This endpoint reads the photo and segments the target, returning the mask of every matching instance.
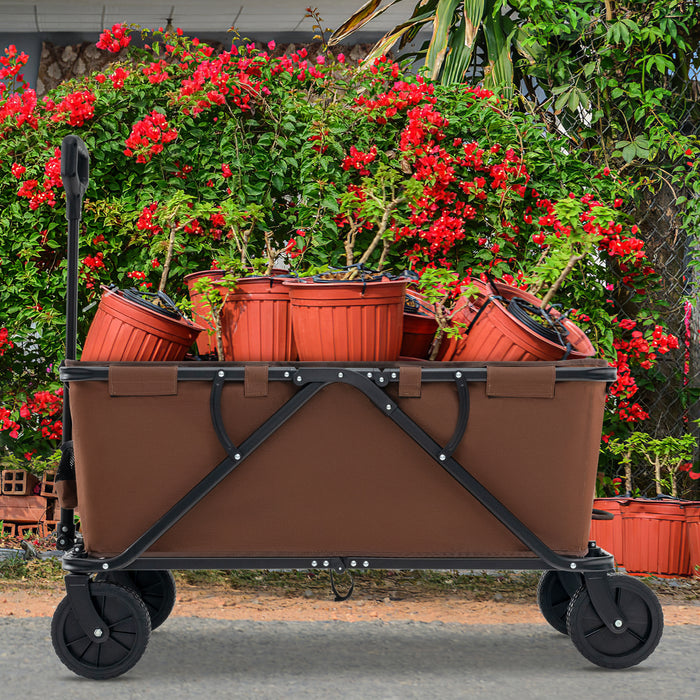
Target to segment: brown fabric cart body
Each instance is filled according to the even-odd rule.
[[[531,552],[415,442],[357,388],[339,383],[325,386],[149,549],[148,556],[237,557],[317,556],[432,557],[528,557]],[[178,363],[111,363],[108,380],[72,381],[70,391],[79,508],[86,552],[108,557],[122,552],[227,456],[213,429],[210,407],[211,381],[177,381]],[[587,552],[606,387],[604,380],[554,381],[557,367],[601,368],[603,360],[488,365],[488,380],[469,382],[470,419],[453,457],[544,542],[558,553],[579,556]],[[403,373],[408,381],[388,387],[387,394],[440,445],[447,444],[455,429],[459,404],[454,381],[422,382],[416,365]],[[238,445],[298,391],[292,382],[227,382],[223,390],[221,413],[229,437]],[[93,363],[67,362],[69,367],[90,367]],[[427,362],[422,367],[447,366]]]

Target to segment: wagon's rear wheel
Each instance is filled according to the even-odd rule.
[[[175,579],[169,570],[124,571],[100,572],[95,577],[95,581],[104,581],[116,583],[131,589],[138,594],[145,604],[151,620],[151,629],[154,630],[165,622],[172,611],[176,600],[176,588]]]
[[[573,596],[583,584],[583,576],[579,573],[551,570],[543,573],[539,581],[537,593],[537,599],[538,605],[546,621],[555,629],[563,634],[568,634],[566,618],[569,605]]]
[[[90,595],[96,610],[107,630],[101,630],[99,637],[85,632],[80,625],[68,595],[63,599],[54,613],[51,629],[52,642],[59,659],[74,673],[87,678],[101,680],[116,677],[131,669],[141,657],[145,650],[150,636],[150,619],[144,603],[133,591],[113,583],[103,582],[90,582]]]
[[[596,612],[586,588],[582,587],[572,598],[567,615],[567,625],[572,642],[583,656],[596,665],[609,668],[626,668],[636,665],[648,657],[655,650],[663,631],[663,612],[657,597],[650,588],[640,581],[624,574],[609,574],[608,580],[614,600],[628,625],[624,632],[617,634],[608,629]]]

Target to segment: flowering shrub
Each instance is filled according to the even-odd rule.
[[[60,432],[52,400],[35,397],[59,396],[55,368],[63,353],[66,226],[57,147],[67,133],[80,134],[91,152],[91,181],[85,199],[81,230],[79,339],[84,338],[102,284],[164,288],[178,300],[186,297],[183,275],[200,269],[281,258],[300,271],[358,263],[396,271],[449,271],[447,296],[455,297],[471,278],[486,274],[513,284],[551,286],[572,263],[555,296],[590,334],[601,355],[622,370],[611,396],[606,434],[616,433],[644,417],[634,402],[635,376],[650,369],[660,354],[678,346],[649,315],[635,320],[619,317],[606,298],[616,270],[623,272],[625,286],[640,299],[656,279],[632,224],[622,214],[612,173],[594,171],[531,117],[512,111],[487,89],[437,85],[405,74],[385,57],[365,72],[329,55],[310,62],[305,50],[277,58],[252,46],[233,46],[215,56],[211,47],[177,33],[151,32],[145,50],[130,46],[130,29],[118,24],[101,36],[99,47],[129,58],[100,73],[61,85],[41,102],[18,77],[23,58],[10,47],[1,63],[13,85],[0,98],[0,263],[4,272],[0,288],[0,444],[17,454],[41,456]]]

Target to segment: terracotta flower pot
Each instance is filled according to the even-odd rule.
[[[649,573],[664,576],[686,576],[690,574],[690,555],[685,508],[684,502],[673,499],[658,500],[633,499],[622,506],[624,565],[628,573]]]
[[[203,328],[185,319],[177,312],[161,308],[140,299],[139,295],[103,287],[103,295],[85,341],[81,357],[82,361],[177,361],[183,358]]]
[[[228,294],[221,313],[223,347],[225,359],[231,361],[283,361],[296,359],[297,355],[292,332],[289,292],[284,283],[286,278],[277,275],[269,276],[238,278],[235,290]]]
[[[289,291],[295,340],[301,361],[392,361],[398,359],[401,347],[403,326],[403,314],[406,280],[383,279],[375,281],[316,281],[309,279],[285,281]]]
[[[686,506],[686,515],[687,529],[690,557],[690,574],[700,578],[700,502],[692,502]]]
[[[464,301],[452,318],[469,329],[468,335],[453,339],[448,339],[441,350],[441,359],[459,361],[497,361],[558,360],[563,358],[566,350],[558,341],[549,340],[534,331],[510,312],[507,305],[514,299],[521,299],[541,309],[541,300],[531,294],[510,285],[495,283],[496,291],[503,301],[488,298],[492,290],[483,283],[474,281],[480,292],[475,299]],[[584,332],[568,319],[562,319],[561,323],[568,333],[565,341],[571,344],[567,359],[579,359],[593,356],[596,352]],[[551,315],[556,319],[561,315],[554,310]]]
[[[200,355],[217,354],[216,332],[214,323],[211,318],[211,310],[203,295],[195,290],[195,283],[202,279],[207,278],[214,282],[221,279],[225,274],[225,270],[213,269],[196,272],[185,276],[184,280],[188,288],[189,296],[192,303],[192,320],[205,330],[197,339],[197,348]]]
[[[594,498],[593,508],[609,512],[613,515],[613,520],[592,520],[591,527],[590,539],[596,541],[601,548],[614,555],[616,564],[624,567],[624,557],[622,527],[622,506],[630,500],[626,498],[610,497],[612,498]]]
[[[438,327],[433,308],[420,293],[410,289],[406,294],[406,300],[403,317],[403,331],[400,356],[420,359],[428,358],[433,340]]]

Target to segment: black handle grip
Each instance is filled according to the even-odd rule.
[[[63,139],[61,149],[61,175],[66,195],[66,219],[71,220],[80,220],[81,216],[82,200],[89,183],[89,155],[86,145],[78,135],[68,135]]]

